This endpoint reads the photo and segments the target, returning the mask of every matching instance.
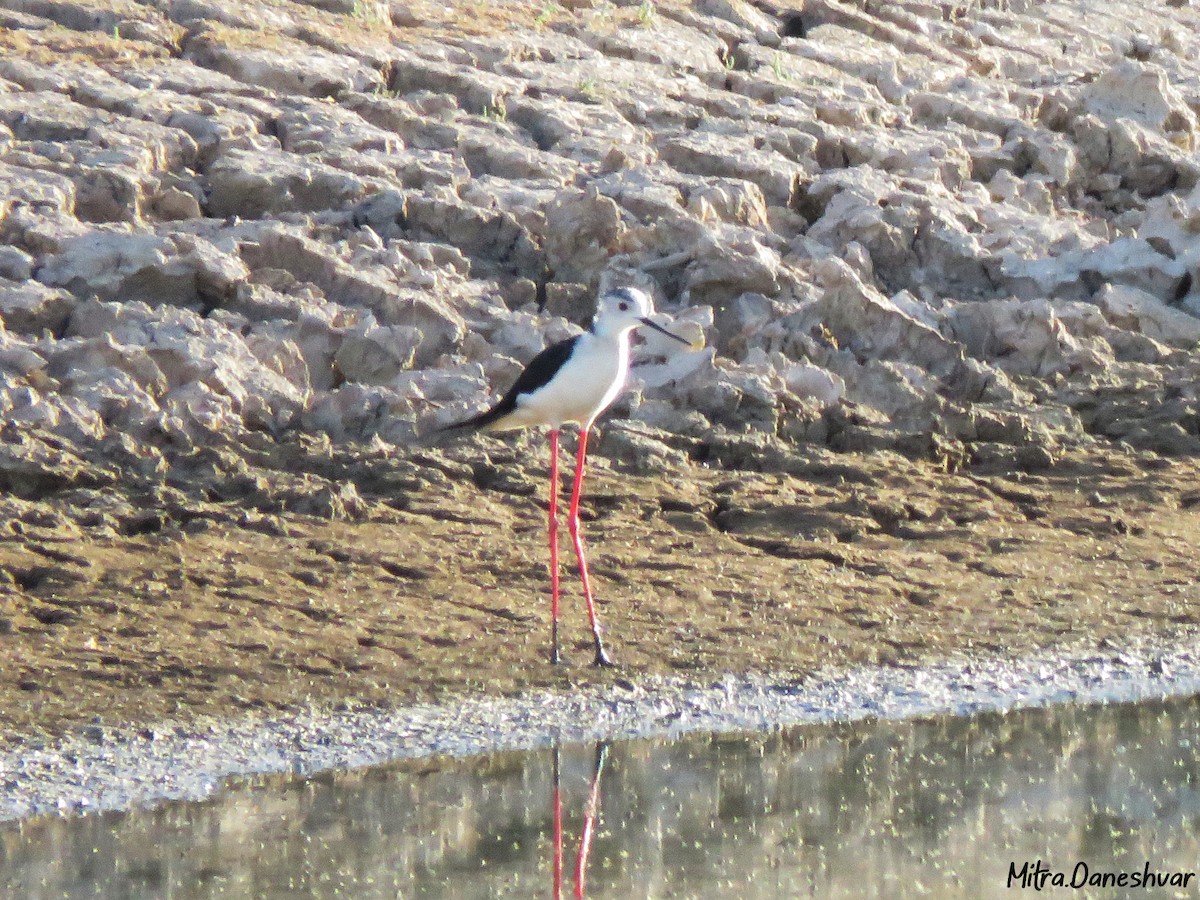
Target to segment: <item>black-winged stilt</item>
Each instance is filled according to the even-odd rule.
[[[560,661],[558,637],[559,591],[557,503],[559,485],[558,460],[560,427],[569,422],[579,423],[577,461],[567,522],[577,558],[590,624],[595,642],[595,665],[614,665],[604,648],[593,599],[579,525],[579,504],[588,435],[592,423],[618,396],[629,369],[631,331],[640,326],[650,327],[690,347],[691,343],[652,321],[653,307],[650,297],[639,289],[626,287],[609,291],[601,296],[590,330],[554,344],[537,354],[498,403],[483,413],[442,430],[466,428],[491,431],[542,425],[550,427],[549,530],[552,619],[552,664]]]

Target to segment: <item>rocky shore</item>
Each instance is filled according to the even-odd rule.
[[[1200,20],[1191,3],[973,2],[499,2],[0,0],[0,711],[6,740],[83,726],[351,699],[381,703],[592,684],[652,675],[806,671],[819,663],[914,665],[960,649],[1004,652],[1195,623],[1200,275],[1200,65],[1187,45]],[[662,312],[708,342],[702,351],[644,342],[630,389],[603,426],[585,505],[602,604],[625,669],[613,676],[545,666],[540,442],[529,436],[422,447],[425,432],[482,406],[542,347],[587,323],[597,289],[625,282],[651,290]]]

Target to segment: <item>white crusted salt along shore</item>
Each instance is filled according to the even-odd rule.
[[[654,679],[617,688],[597,686],[511,698],[460,698],[453,703],[355,711],[309,710],[292,715],[118,729],[95,725],[72,738],[0,754],[0,819],[124,809],[174,799],[201,799],[220,791],[226,778],[264,774],[311,774],[325,770],[367,766],[404,758],[466,755],[547,747],[554,743],[678,736],[699,731],[758,731],[793,725],[1010,710],[1063,702],[1123,702],[1195,693],[1200,687],[1200,661],[1194,651],[1196,631],[1186,628],[1149,644],[1137,640],[1100,649],[1085,645],[1006,658],[978,654],[916,668],[875,667],[815,671],[802,680],[728,676],[706,685],[678,679]]]

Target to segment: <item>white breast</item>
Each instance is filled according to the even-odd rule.
[[[580,337],[571,356],[548,384],[531,393],[519,396],[517,408],[511,420],[515,424],[545,424],[555,428],[566,422],[576,422],[586,427],[615,400],[624,385],[629,363],[629,346],[627,333],[614,338],[602,337],[589,333]]]

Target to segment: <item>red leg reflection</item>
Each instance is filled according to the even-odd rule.
[[[580,900],[585,897],[587,867],[600,806],[600,782],[608,751],[608,744],[597,744],[595,764],[586,805],[575,869],[575,884],[574,897]],[[561,778],[560,749],[557,744],[554,749],[552,772],[553,776],[554,852],[553,875],[553,900],[561,900],[563,879],[563,823],[560,779]]]
[[[600,780],[608,749],[607,744],[601,744],[597,746],[595,767],[586,807],[575,872],[575,897],[580,900],[585,897],[585,886],[586,872],[594,828],[599,811],[600,789]]]
[[[554,835],[553,894],[554,900],[561,900],[562,892],[563,862],[563,837],[562,808],[560,788],[560,747],[556,744],[554,749],[553,764],[553,823]]]

